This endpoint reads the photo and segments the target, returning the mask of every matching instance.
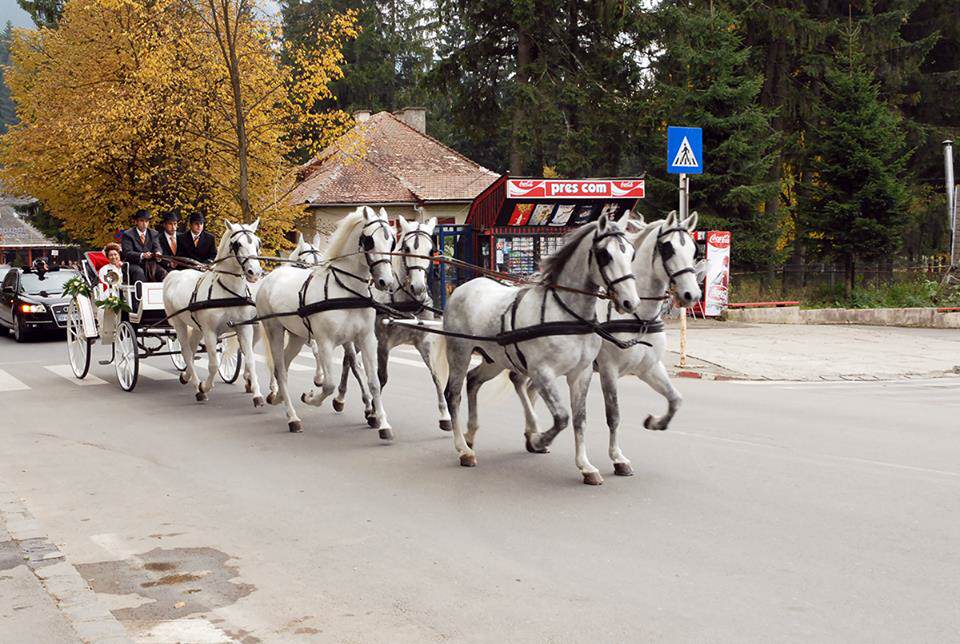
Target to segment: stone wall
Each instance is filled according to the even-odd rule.
[[[953,328],[960,329],[960,312],[939,313],[936,308],[899,308],[853,309],[834,308],[820,309],[802,309],[795,307],[737,309],[727,309],[726,320],[753,323],[792,324],[849,324],[935,328]]]

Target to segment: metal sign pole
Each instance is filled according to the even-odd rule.
[[[686,368],[687,312],[686,307],[680,307],[680,349],[679,368]],[[682,221],[687,215],[689,200],[689,187],[687,174],[681,173],[679,176],[679,196],[680,202],[679,213]]]
[[[953,156],[952,148],[953,144],[953,140],[946,140],[942,143],[944,150],[944,159],[947,214],[951,232],[951,248],[950,246],[951,269],[957,268],[960,258],[958,255],[957,240],[958,233],[957,226]]]

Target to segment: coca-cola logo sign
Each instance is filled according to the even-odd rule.
[[[729,247],[731,242],[731,233],[726,231],[713,231],[708,234],[707,240],[707,244],[716,248],[721,249]]]

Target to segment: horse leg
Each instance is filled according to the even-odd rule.
[[[356,361],[356,354],[354,349],[352,343],[348,343],[343,346],[344,352],[341,369],[341,376],[339,385],[337,390],[337,394],[332,403],[333,407],[336,412],[342,412],[345,406],[345,396],[347,391],[349,376]]]
[[[443,391],[443,387],[441,383],[435,368],[436,361],[433,354],[439,350],[439,348],[436,343],[429,339],[420,337],[414,341],[414,345],[420,354],[429,371],[436,390],[438,404],[439,418],[439,428],[443,431],[451,431],[451,425],[450,416]]]
[[[620,420],[618,397],[618,382],[619,374],[616,366],[605,362],[598,362],[601,387],[605,406],[605,414],[609,432],[609,456],[614,465],[614,474],[622,476],[632,476],[633,472],[630,460],[625,457],[620,448],[618,431]]]
[[[482,362],[467,373],[468,420],[467,431],[465,438],[467,445],[473,448],[476,433],[479,428],[478,413],[478,392],[482,384],[496,377],[504,369],[498,365]]]
[[[513,371],[509,371],[509,377],[514,386],[517,395],[521,403],[524,412],[525,424],[525,445],[528,452],[535,453],[545,453],[549,452],[549,448],[545,447],[535,449],[531,443],[531,436],[539,432],[538,422],[529,393],[529,379],[522,375]]]
[[[570,415],[563,405],[559,391],[550,374],[537,373],[530,375],[553,418],[553,426],[545,432],[531,434],[528,438],[530,444],[534,451],[542,450],[550,445],[555,438],[569,423]]]
[[[345,352],[350,351],[350,370],[358,384],[361,392],[361,397],[364,407],[364,417],[369,427],[378,427],[376,413],[364,368],[357,356],[356,347],[355,343],[349,343],[343,347]],[[343,382],[344,390],[347,385]]]
[[[316,365],[314,379],[313,377],[313,382],[316,387],[321,387],[326,375],[322,372],[321,363],[319,356],[319,343],[315,340],[311,340],[309,343],[312,352],[314,356]]]
[[[568,375],[567,380],[569,388],[576,450],[576,464],[583,478],[584,483],[590,485],[599,485],[603,483],[603,479],[596,467],[592,465],[588,459],[584,437],[586,418],[586,399],[593,371],[591,365],[577,373]]]
[[[464,381],[469,367],[471,348],[464,341],[450,339],[447,343],[447,356],[449,371],[448,379],[444,389],[444,393],[450,414],[455,447],[458,453],[461,466],[470,467],[476,466],[477,462],[475,452],[467,443],[465,439],[459,417],[459,409]]]
[[[324,400],[335,392],[335,386],[330,378],[325,377],[322,385],[307,392],[301,395],[302,402],[314,406],[321,406]],[[333,352],[334,348],[326,338],[316,340],[318,349],[317,353],[318,361],[318,366],[324,374],[333,374]]]
[[[254,351],[255,337],[255,329],[247,325],[239,327],[237,337],[239,341],[241,353],[244,361],[245,377],[250,388],[249,393],[253,393],[253,403],[256,409],[264,405],[264,400],[260,388],[258,376],[256,370],[256,355]]]
[[[284,403],[290,432],[302,432],[302,423],[296,412],[294,405],[288,390],[288,373],[284,358],[284,342],[286,333],[282,324],[273,320],[264,321],[265,342],[269,344],[269,351],[272,357],[273,369],[273,375],[278,386],[277,400]]]
[[[376,374],[380,366],[374,362],[377,358],[377,340],[372,330],[362,337],[360,341],[361,358],[367,377],[369,389],[376,415],[375,414],[376,425],[379,429],[379,437],[384,440],[389,440],[393,439],[392,428],[387,418],[382,402],[380,384]]]
[[[672,418],[682,402],[682,395],[673,385],[662,362],[658,361],[649,370],[639,376],[639,378],[668,400],[668,410],[665,415],[658,417],[648,415],[644,422],[644,427],[651,430],[666,430]]]
[[[181,349],[181,354],[186,366],[184,372],[179,375],[179,380],[181,384],[193,383],[195,387],[197,378],[194,366],[194,355],[196,350],[196,346],[191,340],[191,334],[189,325],[178,317],[171,320],[171,323],[175,330]]]
[[[206,379],[198,385],[196,396],[197,401],[206,401],[208,398],[208,393],[213,389],[218,369],[218,360],[216,351],[217,339],[217,335],[215,326],[211,325],[206,328],[202,329],[204,345],[207,352],[208,362],[208,373]]]

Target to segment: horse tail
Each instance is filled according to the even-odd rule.
[[[274,360],[272,355],[270,338],[266,328],[263,322],[258,322],[264,348],[264,354],[268,372],[271,376],[271,383],[274,376]]]
[[[429,367],[436,377],[438,382],[445,386],[449,375],[449,367],[447,359],[447,344],[445,336],[438,335],[436,339],[434,351],[430,352],[430,362]]]

